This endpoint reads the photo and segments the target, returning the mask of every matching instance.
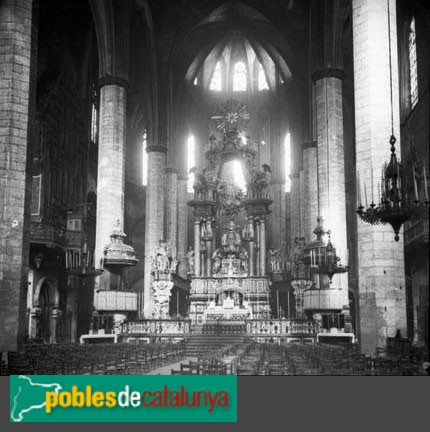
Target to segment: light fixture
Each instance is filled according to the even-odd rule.
[[[357,191],[358,207],[357,212],[359,216],[363,221],[372,225],[385,224],[390,224],[395,234],[395,239],[396,243],[400,239],[399,232],[403,224],[414,216],[421,204],[419,198],[414,167],[413,170],[413,178],[415,193],[414,199],[408,199],[406,188],[406,177],[404,168],[401,162],[397,158],[395,145],[396,139],[394,134],[392,69],[391,60],[392,60],[391,49],[390,12],[389,0],[387,0],[388,8],[388,28],[389,50],[390,90],[391,126],[391,135],[389,141],[391,153],[390,161],[384,164],[382,169],[381,190],[378,191],[379,197],[379,203],[375,204],[373,196],[373,167],[371,167],[372,172],[371,176],[372,198],[370,205],[368,205],[366,188],[364,184],[365,200],[365,205],[362,203],[359,172],[357,178]],[[426,199],[424,202],[428,206],[428,197],[426,173],[424,168],[424,176]]]

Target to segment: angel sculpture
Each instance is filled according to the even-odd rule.
[[[261,196],[263,192],[269,183],[269,177],[268,173],[272,173],[271,168],[268,164],[262,164],[262,171],[258,171],[255,167],[252,172],[251,179],[252,189],[255,195]]]

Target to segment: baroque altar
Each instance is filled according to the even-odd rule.
[[[261,319],[270,318],[269,298],[270,294],[270,283],[266,268],[266,221],[270,214],[269,208],[272,202],[266,191],[270,178],[271,168],[265,164],[260,169],[257,164],[257,150],[245,132],[249,116],[246,105],[234,100],[230,100],[221,105],[212,119],[216,124],[219,136],[211,135],[205,151],[207,163],[200,172],[193,170],[195,178],[193,199],[187,204],[192,208],[194,220],[194,248],[188,252],[188,274],[191,279],[190,300],[190,318],[193,324],[201,324],[214,319],[233,319],[243,320],[251,318]],[[243,175],[243,185],[237,183],[237,171],[240,167]]]

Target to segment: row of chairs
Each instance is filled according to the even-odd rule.
[[[22,351],[8,353],[8,367],[7,374],[94,374],[98,375],[113,374],[138,374],[147,373],[153,369],[180,360],[184,357],[185,350],[184,343],[165,343],[141,344],[137,345],[124,343],[117,344],[75,345],[62,345],[54,346],[34,345],[25,347]]]
[[[330,345],[317,344],[315,345],[298,345],[287,348],[286,353],[287,358],[292,374],[297,375],[408,375],[422,375],[424,372],[420,363],[413,361],[408,357],[389,357],[378,355],[376,357],[360,354],[355,346],[347,346],[343,347]]]
[[[200,359],[197,361],[191,361],[185,364],[183,363],[180,364],[180,370],[176,370],[172,369],[171,372],[172,375],[227,375],[227,365],[219,361],[205,361]]]

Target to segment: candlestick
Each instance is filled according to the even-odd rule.
[[[371,162],[371,168],[370,166],[371,172],[371,193],[372,203],[374,203],[374,186],[373,169],[373,165]]]
[[[360,183],[360,178],[359,171],[357,171],[356,181],[357,195],[358,206],[361,206],[362,204],[361,194]]]
[[[365,202],[365,206],[367,210],[368,207],[367,192],[366,186],[366,182],[364,182],[364,186]]]

